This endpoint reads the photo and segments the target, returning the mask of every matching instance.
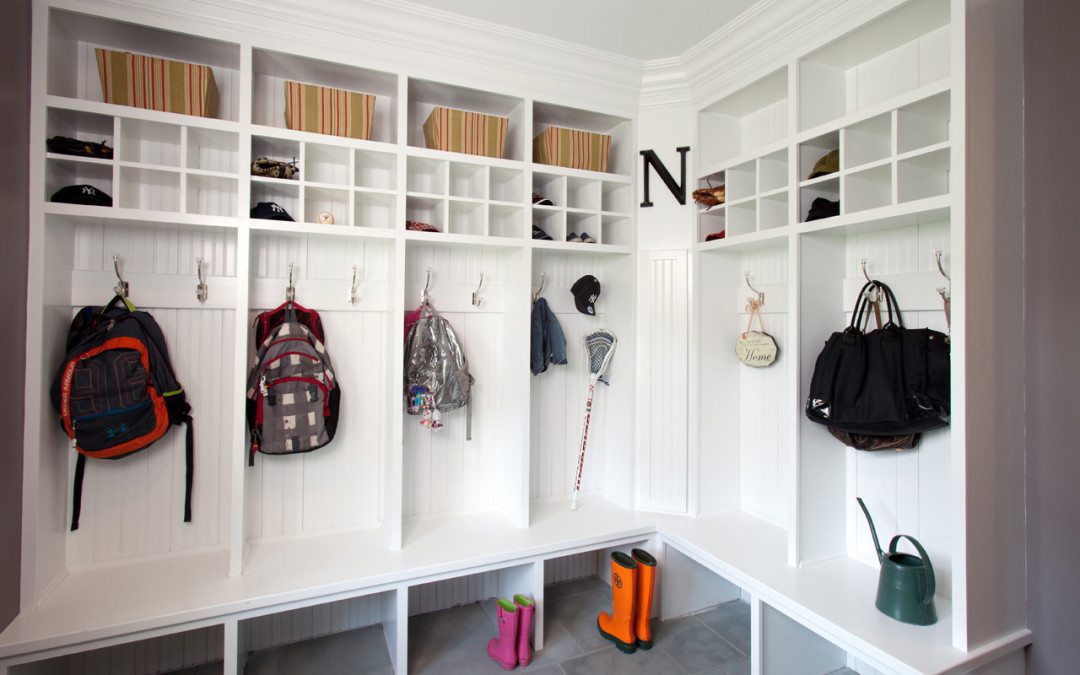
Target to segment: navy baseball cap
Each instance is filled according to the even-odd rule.
[[[283,207],[274,202],[258,202],[250,211],[250,217],[253,218],[277,220],[290,221],[294,220]]]
[[[601,292],[601,285],[597,278],[591,275],[585,275],[577,280],[571,288],[571,292],[574,296],[575,300],[575,305],[579,312],[595,317],[595,304]]]
[[[63,187],[52,195],[51,200],[53,202],[112,207],[112,198],[107,194],[93,186],[83,184]]]

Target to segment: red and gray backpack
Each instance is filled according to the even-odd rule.
[[[78,530],[86,458],[118,459],[143,449],[164,436],[173,424],[187,423],[184,522],[190,522],[193,475],[193,431],[189,405],[169,359],[164,335],[152,316],[135,308],[127,299],[118,295],[105,307],[84,307],[73,319],[69,331],[65,355],[51,388],[52,404],[59,414],[62,428],[71,440],[71,446],[78,454],[74,479],[71,530]]]
[[[254,328],[257,351],[249,374],[247,396],[247,416],[251,439],[248,465],[253,465],[256,452],[278,455],[309,452],[328,444],[334,437],[338,422],[341,390],[334,373],[330,357],[321,338],[321,324],[317,312],[290,304],[262,314],[256,320]]]

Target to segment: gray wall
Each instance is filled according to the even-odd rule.
[[[8,148],[0,165],[0,211],[5,255],[0,263],[0,286],[5,304],[3,328],[0,332],[0,351],[5,361],[4,386],[0,387],[0,470],[0,626],[6,626],[18,612],[19,596],[23,394],[25,339],[25,306],[27,267],[29,93],[30,29],[30,0],[10,0],[4,3],[3,20],[0,24],[0,44],[6,45],[0,63],[0,114],[4,146]]]
[[[1035,674],[1075,673],[1080,666],[1080,569],[1080,458],[1077,421],[1080,404],[1080,311],[1080,288],[1073,278],[1080,258],[1080,173],[1075,169],[1080,161],[1080,38],[1080,11],[1075,3],[1058,0],[1024,0],[1025,132],[1025,277],[1027,385],[1028,598],[1029,620],[1036,639],[1028,654],[1028,671]]]

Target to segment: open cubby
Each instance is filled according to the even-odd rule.
[[[384,229],[396,229],[402,226],[395,216],[397,205],[396,197],[390,194],[356,191],[354,198],[354,209],[352,225],[359,227],[364,227]]]
[[[528,139],[529,156],[532,156],[532,143],[534,138],[542,133],[547,127],[554,126],[610,135],[611,139],[607,168],[607,173],[629,175],[638,157],[632,150],[634,143],[634,129],[632,121],[624,117],[579,109],[551,103],[537,101],[533,102],[533,126],[531,135]]]
[[[457,234],[480,235],[486,235],[486,208],[483,203],[472,201],[462,201],[451,199],[449,203],[448,232]]]
[[[760,194],[788,187],[788,150],[784,149],[765,156],[758,159],[758,182],[757,189]]]
[[[336,225],[350,225],[350,209],[351,195],[350,191],[343,189],[316,187],[305,184],[303,192],[303,222],[317,223],[319,214],[325,212],[331,215]]]
[[[567,201],[566,206],[571,209],[595,211],[600,209],[601,195],[601,185],[599,181],[573,177],[569,177],[567,181]]]
[[[524,222],[523,215],[524,211],[522,207],[499,204],[489,204],[488,209],[489,236],[520,239],[522,235]]]
[[[88,162],[64,155],[56,155],[49,158],[46,164],[45,179],[45,192],[43,198],[47,200],[60,189],[72,185],[89,185],[113,198],[113,205],[117,207],[116,196],[113,186],[113,165],[109,162]]]
[[[591,213],[587,213],[567,212],[566,216],[567,222],[567,230],[568,236],[572,233],[579,235],[587,234],[598,241],[600,241],[600,232],[599,230],[600,220],[598,215]]]
[[[635,242],[632,220],[628,217],[604,214],[601,218],[602,234],[601,243],[628,247],[632,246]]]
[[[757,217],[756,202],[752,200],[727,206],[725,210],[726,211],[727,237],[731,237],[748,234],[756,231]]]
[[[218,91],[217,118],[238,121],[240,90],[240,45],[189,34],[184,34],[50,7],[48,26],[48,69],[46,77],[46,90],[48,94],[97,102],[103,99],[94,49],[100,47],[212,66]]]
[[[186,198],[185,213],[213,216],[238,217],[238,187],[236,178],[188,174],[186,178]]]
[[[423,127],[431,111],[436,107],[445,107],[509,118],[503,155],[502,159],[525,161],[528,155],[527,144],[532,139],[526,139],[524,125],[526,110],[525,100],[519,98],[445,83],[409,77],[408,82],[407,131],[407,145],[426,149]]]
[[[116,148],[114,132],[115,118],[107,115],[103,115],[62,108],[48,108],[45,117],[45,133],[46,139],[56,136],[63,136],[91,142],[105,142],[109,147]]]
[[[362,150],[354,150],[354,182],[357,187],[387,190],[395,190],[397,181],[397,156],[390,153]]]
[[[120,183],[117,187],[117,193],[113,198],[119,200],[113,203],[120,207],[146,210],[179,212],[181,199],[180,188],[180,173],[174,171],[124,166],[119,170]]]
[[[567,206],[567,178],[563,176],[542,173],[533,171],[533,186],[532,191],[541,197],[551,201],[553,206],[564,208]]]
[[[285,81],[292,81],[376,95],[370,140],[388,143],[397,143],[397,117],[398,75],[266,49],[256,48],[252,53],[253,86],[252,99],[252,122],[257,125],[285,128]]]
[[[900,160],[897,165],[898,202],[906,202],[948,194],[950,190],[950,150],[946,148],[926,153],[912,156]]]
[[[754,196],[757,190],[755,168],[755,162],[752,161],[727,169],[725,173],[725,180],[726,188],[725,197],[727,203],[740,201]]]
[[[404,672],[406,630],[404,608],[404,593],[392,590],[268,614],[259,615],[241,620],[238,625],[237,653],[228,656],[236,661],[236,673],[316,672],[340,671],[372,673]]]
[[[835,202],[840,200],[840,178],[835,174],[799,188],[799,204],[798,222],[807,222],[809,212],[815,199],[822,198]],[[844,204],[842,202],[840,206],[842,213]]]
[[[291,139],[286,139],[269,136],[252,135],[251,142],[251,161],[264,157],[285,162],[300,162],[301,156],[301,142]],[[305,167],[298,164],[301,177],[305,171]],[[299,180],[295,176],[292,180]]]
[[[515,169],[506,169],[492,166],[489,170],[489,187],[488,198],[493,201],[502,202],[519,203],[523,201],[525,197],[523,190],[523,171]]]
[[[843,140],[843,164],[840,169],[847,170],[854,169],[866,164],[889,158],[892,154],[892,118],[891,114],[884,114],[853,125],[842,130]]]
[[[951,137],[950,133],[951,107],[950,94],[946,92],[902,107],[897,112],[897,152],[902,154],[949,141]]]
[[[350,149],[338,146],[309,143],[304,143],[301,181],[341,186],[348,186],[350,182],[349,172],[350,168],[351,153]]]
[[[631,427],[620,422],[633,414],[634,335],[631,302],[636,275],[632,256],[589,254],[589,244],[575,244],[582,250],[564,251],[534,250],[532,262],[533,290],[538,288],[540,275],[544,275],[543,296],[559,322],[567,342],[567,365],[550,364],[545,372],[531,376],[531,419],[530,496],[535,501],[568,500],[573,491],[584,412],[588,375],[583,339],[586,334],[601,328],[611,330],[619,341],[605,378],[611,385],[598,384],[594,397],[587,452],[582,477],[582,500],[605,499],[616,504],[626,504],[630,498],[630,478],[628,467]],[[594,317],[579,311],[569,290],[578,279],[586,274],[595,276],[602,286]]]
[[[790,133],[788,118],[788,83],[787,68],[782,68],[704,107],[698,114],[699,130],[702,146],[698,154],[699,169],[703,170],[736,158],[752,155],[758,150],[782,140]]]
[[[235,174],[241,171],[238,134],[229,132],[193,127],[186,127],[187,143],[186,169],[200,171]]]
[[[821,176],[811,178],[816,163],[831,152],[840,149],[840,132],[832,132],[799,144],[799,153],[798,178],[801,183],[822,178]],[[841,149],[841,161],[843,161],[843,153]]]
[[[436,228],[441,232],[448,231],[446,227],[447,221],[447,200],[440,198],[421,196],[409,196],[406,200],[406,220],[425,223]]]
[[[758,230],[762,231],[784,226],[790,222],[788,206],[788,195],[786,191],[758,199],[757,214],[758,220]]]
[[[181,127],[135,119],[120,119],[120,140],[118,144],[118,159],[123,162],[171,167],[179,167],[181,163]]]
[[[606,181],[602,183],[601,210],[607,213],[630,214],[632,207],[632,195],[633,189],[630,184],[608,182]]]
[[[449,166],[449,180],[450,196],[455,197],[477,199],[485,199],[487,195],[487,168],[481,165],[468,164],[457,162],[451,162]]]
[[[568,231],[566,227],[566,213],[564,209],[550,207],[532,206],[532,222],[556,241],[565,241]]]
[[[705,242],[708,235],[726,232],[727,224],[727,211],[724,205],[720,205],[700,212],[698,216],[698,242]]]
[[[702,296],[699,314],[699,340],[711,348],[703,349],[699,358],[702,382],[708,394],[701,399],[700,432],[702,476],[710,476],[708,483],[702,482],[701,507],[705,513],[736,507],[771,524],[786,528],[791,525],[790,484],[793,466],[791,428],[797,411],[790,403],[794,398],[791,372],[798,360],[788,328],[788,251],[785,239],[780,243],[754,250],[712,250],[701,253],[699,269],[701,287],[709,290]],[[758,296],[747,286],[747,275],[752,286],[765,294],[762,312],[764,331],[772,335],[780,351],[777,360],[770,366],[755,369],[738,361],[734,349],[736,337],[748,328],[747,302]],[[719,420],[713,411],[719,410],[728,412]],[[756,320],[751,330],[762,330]],[[705,384],[723,382],[723,387]]]
[[[445,196],[448,190],[448,165],[447,161],[410,156],[407,160],[407,189],[409,193],[415,193]]]
[[[893,203],[892,174],[892,166],[888,164],[849,173],[844,176],[844,213],[850,213],[887,206]]]
[[[913,0],[815,51],[798,61],[799,88],[803,94],[799,111],[799,129],[807,130],[855,113],[947,78],[949,74],[950,52],[949,24],[950,20],[950,5],[936,0]]]

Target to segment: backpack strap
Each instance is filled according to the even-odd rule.
[[[72,531],[78,530],[81,511],[82,489],[86,459],[85,455],[78,453],[73,484],[72,509],[72,517],[70,529]]]
[[[193,419],[190,414],[185,414],[179,420],[186,424],[185,454],[186,458],[185,494],[184,517],[184,523],[190,523],[192,519],[192,502],[194,459],[194,450]]]

